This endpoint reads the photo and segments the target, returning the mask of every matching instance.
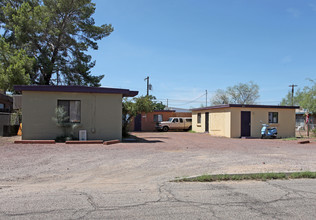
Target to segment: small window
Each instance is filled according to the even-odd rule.
[[[192,122],[192,119],[186,119],[186,122]]]
[[[174,118],[173,123],[178,123],[178,118]]]
[[[4,109],[4,104],[0,103],[0,109],[4,110],[2,109]]]
[[[278,123],[278,112],[269,112],[269,116],[268,114],[269,119],[269,123]]]
[[[201,113],[198,113],[197,116],[197,123],[200,124],[201,122]]]
[[[179,119],[181,124],[182,122],[183,124],[183,119],[182,118]]]
[[[162,115],[160,114],[155,114],[154,116],[154,120],[153,118],[154,122],[159,122],[164,121],[162,119]]]
[[[58,108],[61,107],[66,113],[66,117],[63,122],[78,123],[80,123],[81,119],[81,101],[73,100],[58,100]]]

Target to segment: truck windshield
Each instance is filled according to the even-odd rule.
[[[167,121],[172,122],[173,118],[169,118],[169,120]]]

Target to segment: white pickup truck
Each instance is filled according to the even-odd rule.
[[[192,118],[188,117],[172,117],[167,121],[163,121],[158,124],[157,124],[156,128],[157,130],[166,132],[170,130],[191,130],[192,128]]]

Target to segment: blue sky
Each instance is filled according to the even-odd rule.
[[[305,78],[316,79],[316,1],[302,0],[151,0],[93,0],[96,4],[95,20],[98,25],[111,23],[114,27],[114,31],[110,36],[99,41],[99,50],[90,52],[97,64],[92,71],[93,75],[106,74],[101,86],[111,87],[126,88],[139,91],[141,95],[146,95],[146,85],[144,78],[148,76],[153,87],[151,94],[164,102],[169,98],[169,106],[178,107],[198,107],[205,102],[205,95],[193,102],[189,101],[196,99],[208,90],[209,99],[217,89],[223,89],[241,82],[253,81],[260,86],[260,95],[259,104],[278,104],[291,88],[287,87],[294,82],[301,88],[310,83]]]

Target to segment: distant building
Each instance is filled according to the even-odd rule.
[[[11,112],[13,109],[13,101],[12,97],[8,96],[4,94],[0,93],[0,112]]]
[[[296,109],[296,126],[299,127],[304,127],[306,123],[306,116],[307,110],[305,109],[299,108],[301,109]],[[315,125],[316,123],[316,114],[309,114],[309,124]],[[316,126],[311,126],[314,127]]]
[[[190,113],[193,112],[189,109],[182,108],[172,107],[166,107],[165,110],[169,110],[177,112],[186,112]]]
[[[166,121],[171,117],[192,117],[192,113],[190,112],[177,112],[174,110],[155,110],[155,111],[147,113],[142,113],[133,118],[129,128],[130,131],[143,131],[145,132],[156,131],[156,124],[162,121]]]

